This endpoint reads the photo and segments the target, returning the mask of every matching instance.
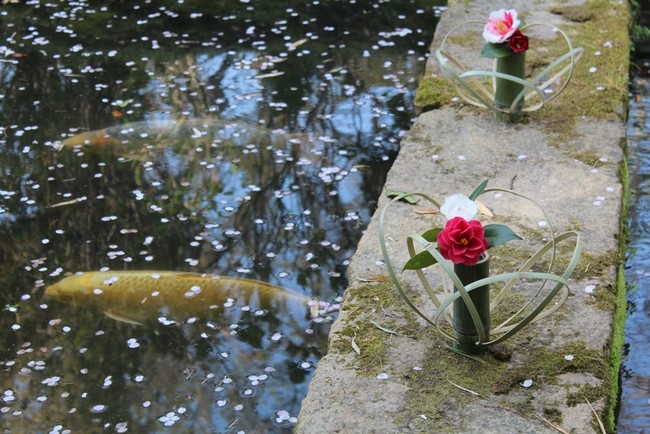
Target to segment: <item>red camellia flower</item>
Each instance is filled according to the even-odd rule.
[[[474,265],[478,262],[480,255],[488,249],[488,242],[484,235],[484,230],[482,224],[477,220],[472,220],[468,221],[461,217],[455,217],[447,222],[445,227],[437,236],[437,242],[442,256],[456,264]]]
[[[521,32],[520,30],[516,30],[512,35],[507,41],[509,46],[513,52],[518,53],[525,52],[528,48],[528,37]]]

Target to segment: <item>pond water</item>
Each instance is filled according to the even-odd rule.
[[[650,60],[636,59],[641,69],[633,73],[628,126],[629,181],[630,192],[629,215],[630,236],[628,244],[630,253],[627,259],[625,276],[628,283],[628,308],[625,329],[625,343],[623,355],[621,402],[617,428],[619,433],[638,433],[650,431]]]
[[[221,1],[217,2],[136,0],[127,2],[29,0],[20,4],[9,1],[0,6],[0,423],[2,433],[125,432],[290,432],[315,366],[325,352],[328,329],[345,285],[347,263],[373,212],[402,135],[413,118],[412,100],[441,8],[422,0]],[[127,294],[125,270],[139,271],[149,279],[171,274],[174,282],[198,278],[182,272],[210,273],[235,278],[235,290],[223,294],[223,281],[208,295],[210,284],[187,283],[184,297],[205,296],[205,304],[186,303],[186,298],[145,316],[146,302],[174,285],[145,286],[142,293]],[[103,271],[101,281],[75,300],[44,297],[45,289],[78,272]],[[262,284],[236,279],[252,279],[273,284],[270,295]]]

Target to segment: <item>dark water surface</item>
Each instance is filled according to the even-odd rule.
[[[623,357],[621,406],[619,414],[617,430],[621,433],[641,433],[650,432],[650,68],[650,61],[638,60],[641,70],[632,80],[632,96],[628,124],[630,202],[629,221],[630,227],[629,254],[625,275],[629,286],[627,319],[625,329],[625,344]]]
[[[336,313],[324,307],[314,320],[303,306],[265,308],[257,298],[226,300],[209,313],[188,310],[183,320],[173,322],[161,311],[157,320],[140,325],[119,321],[84,303],[71,305],[43,298],[44,288],[73,273],[83,271],[150,270],[190,271],[261,280],[334,305],[346,285],[345,273],[348,261],[372,214],[402,134],[411,125],[413,92],[421,75],[439,11],[428,0],[214,1],[32,1],[0,5],[0,390],[0,431],[4,433],[122,432],[150,433],[278,432],[291,431],[314,368],[325,351],[328,326]],[[78,134],[107,129],[92,137]]]

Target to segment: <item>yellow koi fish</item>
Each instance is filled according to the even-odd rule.
[[[189,137],[196,136],[196,132],[201,125],[212,128],[222,128],[228,124],[224,121],[207,119],[191,119],[189,120],[152,120],[115,125],[103,129],[83,132],[63,140],[60,148],[79,148],[87,150],[97,151],[107,148],[113,148],[129,150],[136,147],[149,144],[159,146],[164,146],[186,136]]]
[[[88,146],[94,149],[100,149],[106,147],[118,145],[120,142],[118,138],[111,136],[111,133],[105,129],[100,130],[90,131],[78,134],[63,141],[61,147],[74,148]]]
[[[151,120],[114,125],[103,129],[79,133],[62,141],[59,150],[66,148],[94,152],[106,150],[122,155],[129,155],[159,149],[173,148],[177,150],[186,150],[198,146],[210,147],[215,144],[245,146],[250,144],[269,145],[275,144],[279,145],[295,139],[303,141],[312,139],[309,135],[301,134],[289,134],[282,131],[271,130],[260,126],[242,121],[235,121],[215,118],[164,120]]]
[[[203,138],[205,134],[210,133],[210,138],[214,138],[217,131],[224,131],[227,126],[227,122],[205,119],[193,119],[189,120],[152,120],[115,125],[103,129],[83,132],[63,140],[59,148],[77,149],[92,152],[108,151],[120,155],[136,159],[151,151],[164,149],[170,146],[181,146],[184,142],[205,145],[205,140],[199,143],[193,141],[198,138]],[[229,129],[227,134],[231,134]]]
[[[307,297],[261,281],[203,274],[162,271],[108,271],[104,272],[88,272],[72,275],[46,288],[45,293],[46,297],[78,306],[95,305],[108,316],[119,321],[137,324],[154,321],[163,316],[168,319],[182,321],[192,316],[204,314],[214,311],[223,311],[237,304],[239,313],[242,306],[246,306],[251,310],[286,311],[287,316],[298,313],[304,318],[309,311],[313,317],[318,315],[318,302]]]

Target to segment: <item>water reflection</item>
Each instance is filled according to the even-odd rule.
[[[429,2],[410,0],[387,2],[290,1],[150,2],[105,3],[92,1],[42,3],[37,0],[0,6],[0,111],[0,307],[0,426],[14,432],[116,431],[157,432],[172,425],[174,432],[290,432],[315,366],[325,350],[330,314],[317,318],[268,309],[259,318],[234,303],[237,316],[227,327],[209,315],[196,315],[176,324],[161,321],[142,326],[115,321],[91,306],[71,306],[42,299],[44,287],[80,270],[160,270],[205,272],[262,280],[302,295],[332,302],[344,289],[346,264],[369,219],[404,130],[409,127],[413,91],[424,64],[435,12]],[[83,146],[89,132],[103,130],[120,140],[94,149]],[[295,325],[292,334],[280,332],[289,316]]]
[[[650,230],[650,154],[650,123],[648,117],[650,106],[650,82],[642,74],[633,79],[633,90],[628,122],[629,178],[631,195],[630,206],[630,231],[629,250],[633,253],[627,258],[626,279],[630,287],[628,298],[628,315],[625,327],[625,343],[622,373],[622,395],[617,430],[622,433],[643,432],[650,429],[650,365],[647,358],[650,353],[650,332],[647,327],[650,322]]]

